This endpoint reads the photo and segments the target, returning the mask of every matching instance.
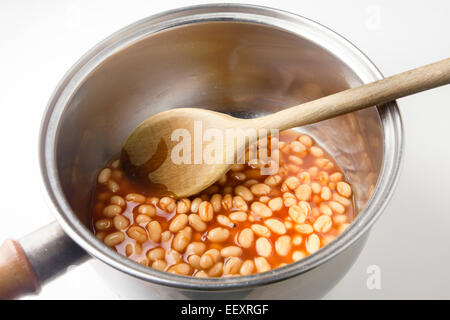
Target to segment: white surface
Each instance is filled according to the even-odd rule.
[[[48,99],[61,77],[78,58],[98,42],[117,30],[137,20],[161,11],[187,5],[206,3],[201,1],[125,1],[120,4],[109,1],[92,0],[81,3],[74,1],[28,1],[2,0],[0,6],[0,136],[3,151],[0,160],[1,175],[0,192],[3,200],[0,228],[0,239],[20,237],[53,219],[44,201],[38,162],[37,141],[40,120]],[[449,117],[450,86],[405,98],[400,101],[405,127],[406,149],[402,176],[394,196],[382,218],[376,223],[364,252],[344,279],[325,298],[445,298],[450,299],[450,218],[448,182],[450,178]],[[318,1],[267,0],[247,2],[282,9],[308,17],[333,29],[351,41],[370,57],[386,76],[448,57],[450,53],[450,21],[448,17],[450,2],[445,0],[411,1]],[[36,299],[113,299],[117,296],[97,277],[89,263],[85,263],[47,285],[38,296],[26,297]],[[368,276],[367,267],[375,264],[381,269],[381,290],[368,290],[366,283]]]

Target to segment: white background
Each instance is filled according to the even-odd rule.
[[[54,0],[49,1],[1,0],[0,5],[0,135],[2,150],[0,161],[0,193],[2,200],[0,239],[10,237],[17,238],[53,220],[45,203],[38,163],[37,143],[40,120],[49,97],[63,75],[79,57],[98,42],[117,30],[139,19],[168,9],[207,2],[197,1],[141,1],[129,0],[120,2],[95,0],[85,1]],[[450,177],[450,105],[450,87],[446,86],[406,98],[399,102],[405,126],[406,150],[401,178],[397,190],[384,214],[374,227],[363,253],[344,279],[328,294],[326,298],[386,299],[397,298],[450,298],[450,195],[448,186]],[[368,1],[333,0],[298,1],[248,1],[247,2],[282,9],[308,17],[333,29],[351,41],[371,58],[385,75],[390,75],[450,56],[450,2],[446,0],[410,1]],[[97,277],[89,262],[72,270],[44,287],[39,295],[27,297],[34,299],[115,299],[116,295]],[[381,268],[381,290],[369,290],[366,285],[367,269],[372,264]]]

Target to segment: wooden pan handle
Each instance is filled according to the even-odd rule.
[[[37,293],[42,285],[66,271],[69,266],[81,263],[87,260],[88,256],[84,250],[80,247],[69,237],[64,233],[59,224],[55,221],[19,239],[19,241],[11,240],[6,240],[0,247],[0,299],[10,299],[17,298],[24,294]]]
[[[11,299],[20,295],[39,291],[40,287],[37,276],[20,244],[14,240],[6,240],[0,247],[0,299]]]

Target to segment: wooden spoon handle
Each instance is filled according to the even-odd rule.
[[[37,276],[20,244],[14,240],[6,240],[0,247],[0,299],[12,299],[22,294],[35,292],[39,290],[40,286]]]
[[[424,66],[402,73],[365,85],[359,87],[353,88],[293,107],[281,111],[261,118],[255,119],[254,127],[261,128],[269,128],[282,130],[313,123],[335,117],[339,115],[359,110],[368,107],[394,100],[398,98],[406,96],[450,83],[450,57],[438,62]]]

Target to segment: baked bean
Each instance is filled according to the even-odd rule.
[[[292,239],[292,244],[296,246],[297,246],[301,245],[303,241],[303,237],[299,235],[295,235]]]
[[[256,196],[260,196],[267,195],[269,194],[271,189],[270,186],[267,185],[262,183],[259,183],[255,184],[250,187],[250,191]]]
[[[323,214],[331,216],[333,214],[331,208],[326,204],[320,204],[319,210],[321,214]]]
[[[331,199],[331,194],[332,196],[331,190],[326,186],[324,186],[321,191],[320,196],[323,200],[327,201]]]
[[[167,263],[165,261],[161,260],[157,260],[152,263],[151,267],[157,270],[164,271],[167,266]]]
[[[226,258],[231,256],[236,257],[237,257],[241,256],[243,251],[242,250],[240,247],[236,246],[230,246],[223,248],[220,252],[222,256],[222,257]]]
[[[231,166],[230,170],[233,171],[240,171],[244,170],[245,166],[244,164],[235,164]]]
[[[305,135],[301,135],[298,139],[301,143],[307,147],[311,147],[313,145],[313,141],[312,140],[309,136]]]
[[[314,253],[319,250],[320,246],[320,240],[316,233],[315,235],[314,233],[310,235],[309,235],[306,241],[305,246],[306,250],[311,254]]]
[[[223,263],[221,262],[217,262],[214,266],[213,265],[209,271],[208,270],[208,275],[211,277],[217,277],[222,275],[223,269]]]
[[[217,218],[217,222],[223,226],[231,228],[235,227],[235,225],[230,219],[230,218],[224,215],[218,215]]]
[[[201,218],[198,214],[190,214],[188,217],[188,221],[190,226],[196,230],[196,231],[201,232],[205,231],[207,229],[207,225]]]
[[[330,201],[328,204],[332,211],[336,213],[337,214],[343,214],[345,211],[345,209],[343,205],[335,201]]]
[[[188,222],[188,216],[185,214],[178,214],[180,215],[176,215],[172,220],[169,226],[169,230],[174,233],[179,231],[185,227],[187,227],[186,226]]]
[[[267,177],[264,181],[265,184],[270,186],[273,187],[277,186],[282,180],[281,176],[277,175],[274,175]]]
[[[247,213],[243,211],[236,211],[231,213],[230,212],[229,217],[230,219],[235,222],[243,222],[247,220]]]
[[[239,273],[244,276],[246,275],[250,275],[254,272],[255,266],[253,261],[251,260],[246,260],[242,263]]]
[[[298,176],[301,182],[304,183],[308,184],[311,183],[311,174],[308,172],[303,172],[298,175]]]
[[[320,232],[325,233],[329,231],[332,226],[332,221],[329,215],[320,215],[316,220],[313,225],[314,229],[318,232]]]
[[[270,271],[271,269],[271,267],[268,261],[263,257],[257,257],[254,259],[257,272],[263,272]]]
[[[300,180],[296,177],[294,176],[290,176],[292,177],[287,178],[284,182],[289,189],[292,190],[296,189],[300,184]]]
[[[334,167],[333,163],[329,160],[324,158],[320,158],[316,159],[315,163],[318,167],[326,170],[330,170]]]
[[[333,200],[339,203],[345,207],[347,207],[351,205],[351,200],[340,195],[338,193],[334,193],[333,196]]]
[[[340,224],[345,223],[347,222],[348,218],[346,215],[335,215],[333,218],[333,219],[336,224]]]
[[[191,266],[185,263],[180,263],[169,267],[168,272],[171,272],[182,275],[189,275],[191,272]]]
[[[160,199],[157,197],[149,197],[151,198],[147,198],[145,202],[146,204],[150,204],[154,206],[155,208],[158,204]]]
[[[119,215],[122,213],[122,209],[120,206],[116,205],[107,205],[103,210],[103,215],[105,215],[107,217],[112,218],[117,215]]]
[[[287,256],[289,253],[291,249],[291,239],[289,236],[285,235],[283,236],[281,236],[276,240],[275,245],[275,250],[279,256]]]
[[[251,191],[246,187],[242,185],[240,185],[235,187],[234,191],[236,195],[241,197],[246,201],[252,201],[253,199],[253,195]]]
[[[120,160],[118,160],[120,159],[116,160],[111,163],[111,168],[115,169],[119,168],[120,164]]]
[[[285,228],[288,230],[292,229],[293,227],[293,223],[290,221],[284,221]]]
[[[95,224],[95,228],[98,230],[105,230],[109,229],[112,225],[112,223],[110,219],[99,219],[101,220],[97,220]]]
[[[298,200],[305,201],[306,201],[310,200],[312,191],[310,186],[307,184],[303,184],[301,185],[295,189],[295,194]]]
[[[140,243],[146,242],[148,238],[145,229],[139,226],[131,226],[127,231],[128,236],[133,239]]]
[[[269,229],[265,226],[258,224],[254,224],[251,226],[251,230],[257,235],[263,237],[267,237],[267,238],[271,236],[271,233]]]
[[[304,158],[307,154],[307,149],[301,142],[297,141],[294,141],[290,143],[290,147],[291,151],[300,157]]]
[[[215,249],[209,249],[201,256],[201,260],[200,263],[202,268],[207,269],[211,267],[214,263],[218,262],[220,258],[220,254],[219,250]],[[208,262],[210,257],[211,264],[207,263],[202,263],[202,259],[206,262]],[[209,266],[206,265],[211,265]]]
[[[300,251],[294,251],[292,255],[292,258],[294,262],[298,261],[304,258],[307,255],[304,252]]]
[[[126,205],[125,199],[120,196],[116,195],[115,195],[110,198],[110,204],[112,204],[117,205],[121,207],[125,207]]]
[[[290,207],[288,213],[291,218],[297,223],[302,223],[306,220],[307,214],[306,210],[303,207],[295,205],[295,206]]]
[[[147,253],[147,258],[151,261],[161,260],[164,259],[165,255],[165,251],[164,248],[159,247],[149,250]]]
[[[107,232],[103,231],[98,231],[96,234],[96,238],[100,240],[101,241],[103,241],[107,234]]]
[[[166,251],[165,258],[165,259],[169,266],[170,265],[176,264],[182,261],[182,257],[180,253],[177,251],[173,249],[169,249]]]
[[[264,222],[265,225],[273,232],[277,234],[281,235],[286,233],[286,228],[284,224],[279,220],[271,218],[272,219],[266,219]]]
[[[151,218],[150,217],[146,215],[141,214],[139,215],[135,218],[135,222],[141,225],[145,225],[144,226],[151,221]]]
[[[169,197],[164,197],[159,200],[159,207],[165,211],[168,212],[173,212],[175,209],[176,211],[176,203],[174,199]]]
[[[189,212],[191,205],[191,201],[185,197],[177,202],[177,208],[176,210],[177,214],[185,214]]]
[[[210,268],[214,265],[214,261],[213,257],[209,255],[203,254],[200,259],[200,264],[201,268],[205,269],[209,269]]]
[[[335,182],[336,183],[342,180],[343,178],[343,174],[339,172],[334,172],[333,174],[329,175],[329,179],[331,182]]]
[[[243,262],[242,261],[239,257],[235,257],[235,256],[228,258],[223,267],[223,274],[235,274],[239,273],[241,267]]]
[[[265,204],[267,204],[271,198],[267,196],[262,196],[258,199],[259,201],[260,202],[261,202]]]
[[[212,220],[214,216],[214,210],[210,202],[206,201],[203,201],[199,206],[199,215],[202,220],[206,222],[208,222]]]
[[[303,164],[303,160],[301,158],[294,155],[292,155],[288,157],[289,161],[298,166],[301,166]]]
[[[187,259],[190,265],[196,269],[201,269],[200,262],[201,257],[198,255],[193,254],[195,255],[190,255]]]
[[[255,179],[250,179],[244,182],[244,187],[245,185],[248,189],[249,188],[254,185],[259,183],[259,181]]]
[[[242,181],[246,180],[247,177],[245,173],[241,172],[231,172],[230,174],[230,178],[238,181]]]
[[[311,154],[315,157],[323,157],[324,153],[324,152],[321,148],[316,146],[312,146],[310,149]]]
[[[264,204],[260,202],[256,201],[251,204],[251,209],[253,213],[262,218],[268,218],[268,217],[272,216],[272,210]]]
[[[311,185],[311,189],[313,194],[320,194],[321,192],[322,187],[319,183],[315,182],[314,181]]]
[[[125,248],[126,256],[128,257],[135,254],[138,255],[140,255],[142,252],[142,247],[140,243],[133,243],[135,244],[130,243],[128,244],[127,244]]]
[[[257,253],[261,256],[266,257],[270,256],[272,252],[272,245],[269,240],[265,237],[261,237],[256,240],[256,249]]]
[[[186,251],[187,254],[192,254],[201,256],[205,251],[206,249],[206,245],[202,242],[192,242],[187,246]]]
[[[218,194],[214,194],[211,198],[211,200],[210,201],[213,208],[214,212],[220,212],[220,211],[222,208],[221,201],[222,203],[222,195]]]
[[[111,179],[107,182],[107,185],[110,191],[114,193],[118,192],[120,189],[119,184],[115,181]]]
[[[237,209],[241,211],[246,211],[248,210],[248,206],[245,200],[240,196],[237,196],[233,197],[233,206]]]
[[[191,212],[193,213],[197,213],[200,205],[203,201],[200,197],[198,197],[193,200],[192,199],[191,206]]]
[[[323,171],[322,170],[319,174],[319,178],[318,179],[319,183],[320,183],[325,186],[329,183],[329,177],[327,173]]]
[[[118,232],[111,233],[105,236],[103,240],[106,245],[110,247],[116,246],[117,245],[121,243],[125,240],[125,235],[121,232],[120,231]]]
[[[249,228],[245,228],[239,233],[238,240],[239,244],[244,248],[249,248],[252,244],[254,240],[254,238],[253,231]]]
[[[153,241],[156,242],[160,242],[161,238],[162,229],[160,224],[158,221],[154,220],[153,219],[146,227],[147,229],[149,234],[149,238]]]
[[[215,228],[210,230],[207,235],[208,240],[212,241],[213,242],[222,242],[226,241],[229,237],[230,233],[229,230],[221,227],[217,227]]]
[[[225,210],[231,210],[231,209],[233,206],[233,198],[231,194],[227,194],[223,196],[222,201],[222,205]]]
[[[171,237],[172,239],[172,234],[171,232],[167,230],[167,231],[162,232],[161,235],[161,242],[166,242],[170,241]]]
[[[146,201],[146,197],[140,194],[134,193],[128,193],[125,198],[127,201],[131,201],[140,203],[144,203]]]
[[[179,252],[182,253],[189,243],[191,239],[191,238],[187,232],[179,231],[174,237],[172,241],[172,247]]]
[[[121,215],[116,215],[113,219],[113,224],[116,230],[122,230],[126,229],[129,225],[130,224],[129,220],[125,217]]]
[[[201,270],[197,272],[196,272],[194,276],[200,278],[208,278],[208,274],[205,271]]]
[[[279,197],[271,199],[268,203],[268,207],[273,211],[278,211],[282,209],[283,205],[283,199]]]
[[[302,234],[311,234],[314,230],[314,228],[309,224],[304,223],[300,223],[300,224],[295,225],[295,227],[294,227],[296,231]]]

